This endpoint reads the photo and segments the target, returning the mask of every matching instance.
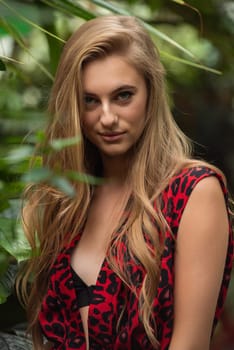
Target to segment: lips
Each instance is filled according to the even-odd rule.
[[[108,136],[106,137],[111,136],[109,137],[114,136],[112,137],[117,136],[124,134],[124,132],[103,132],[105,133],[100,133],[101,136]]]
[[[111,142],[120,140],[125,133],[126,132],[103,132],[105,133],[100,133],[100,136],[106,141]]]

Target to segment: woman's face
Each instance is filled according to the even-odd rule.
[[[84,68],[82,81],[84,92],[84,113],[82,117],[83,132],[90,142],[94,144],[99,150],[102,156],[114,157],[127,156],[128,152],[137,141],[142,133],[145,125],[147,98],[147,91],[145,81],[142,75],[133,67],[125,61],[123,57],[116,55],[112,55],[88,63]]]

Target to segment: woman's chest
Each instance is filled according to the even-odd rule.
[[[90,349],[114,349],[118,350],[132,348],[135,341],[134,349],[141,348],[152,350],[149,344],[138,312],[139,302],[137,295],[130,290],[115,273],[110,267],[106,258],[105,258],[101,265],[96,281],[92,291],[92,296],[88,311],[87,320],[87,324],[89,337]],[[41,316],[41,324],[45,334],[51,341],[57,340],[60,344],[65,344],[67,350],[72,349],[72,344],[80,344],[78,349],[85,349],[85,335],[79,308],[77,301],[79,298],[79,292],[75,287],[71,271],[71,260],[72,246],[69,249],[63,252],[57,260],[51,274],[50,287],[47,295],[44,301]],[[163,338],[164,330],[170,331],[169,327],[172,323],[173,311],[172,307],[173,301],[173,293],[172,286],[173,282],[172,269],[172,258],[169,252],[170,248],[168,245],[165,249],[162,259],[162,265],[159,288],[154,301],[154,315],[159,331],[159,337]],[[144,278],[144,270],[140,265],[132,264],[130,259],[127,263],[135,286],[140,288]]]

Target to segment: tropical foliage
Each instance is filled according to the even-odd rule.
[[[30,255],[30,250],[25,240],[19,220],[21,202],[20,197],[25,184],[31,181],[49,181],[71,196],[75,193],[68,179],[75,178],[79,181],[96,181],[81,174],[52,174],[48,169],[42,168],[38,157],[34,168],[29,171],[29,164],[34,152],[34,146],[36,142],[43,139],[43,128],[47,120],[46,106],[50,89],[63,44],[74,29],[85,20],[110,13],[131,14],[140,17],[159,48],[162,59],[168,72],[168,87],[171,97],[171,103],[177,122],[190,137],[195,140],[195,151],[198,157],[206,158],[222,168],[227,175],[230,191],[234,190],[233,100],[234,83],[233,78],[233,30],[234,14],[232,1],[210,0],[205,1],[159,0],[143,1],[137,0],[113,1],[91,0],[0,0],[0,162],[0,303],[5,303],[0,307],[10,309],[8,302],[12,297],[15,274],[19,265]],[[77,138],[67,140],[56,140],[50,147],[51,153],[79,141]],[[229,332],[219,332],[222,339],[222,349],[225,349],[225,342],[231,342]],[[228,311],[224,318],[233,331],[234,316]],[[18,321],[18,317],[12,315],[7,323],[12,324]],[[228,305],[234,310],[232,298],[229,297]],[[234,295],[233,286],[230,294]]]

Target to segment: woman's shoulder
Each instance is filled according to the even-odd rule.
[[[219,169],[214,166],[204,163],[191,163],[191,165],[184,167],[175,173],[175,175],[170,179],[167,187],[165,191],[170,194],[174,196],[178,195],[181,196],[189,197],[191,193],[197,184],[202,180],[208,177],[212,176],[217,178],[221,186],[224,193],[228,192],[227,191],[226,186],[226,182],[225,178],[223,174]]]
[[[215,177],[218,181],[220,185],[222,191],[227,205],[228,205],[228,192],[226,186],[226,181],[224,176],[220,170],[213,166],[205,163],[193,163],[190,165],[182,168],[173,175],[169,181],[167,186],[163,192],[161,197],[162,209],[164,215],[169,224],[173,226],[178,227],[181,218],[185,208],[192,193],[201,180],[206,179],[210,177]],[[202,195],[201,198],[202,201]]]

